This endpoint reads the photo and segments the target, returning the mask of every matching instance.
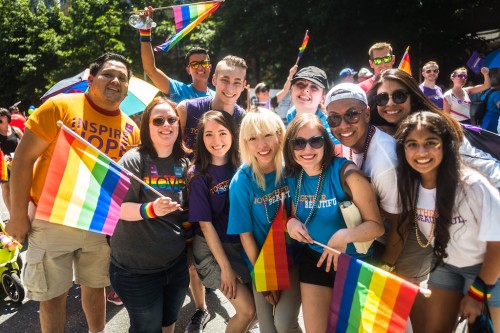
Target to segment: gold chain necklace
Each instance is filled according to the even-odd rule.
[[[436,208],[434,211],[434,216],[432,224],[430,234],[426,237],[427,241],[426,245],[420,238],[419,233],[418,219],[417,208],[419,193],[420,182],[417,182],[417,186],[414,207],[415,213],[414,215],[415,231],[417,242],[421,248],[426,248],[431,244],[434,237],[435,224],[436,224],[438,217],[438,213]]]
[[[324,177],[323,170],[324,172],[324,167],[322,164],[321,168],[317,187],[314,199],[314,205],[304,223],[306,226],[313,221],[316,215],[319,204],[319,197],[323,189],[324,181]],[[296,189],[295,206],[295,216],[297,217],[298,206],[300,197],[300,193],[302,180],[304,172],[304,169],[302,169],[299,177]]]

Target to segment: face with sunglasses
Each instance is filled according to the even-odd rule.
[[[345,146],[353,149],[354,152],[358,153],[363,150],[364,143],[368,130],[370,115],[369,108],[361,101],[354,99],[342,99],[329,103],[326,108],[327,114],[327,120],[333,135]]]
[[[295,161],[309,174],[320,169],[322,160],[324,155],[324,141],[325,139],[320,130],[311,124],[303,127],[297,132],[297,135],[289,140],[293,153]]]
[[[466,82],[468,77],[467,72],[466,70],[458,69],[460,70],[455,70],[451,75],[451,81],[453,82],[454,86],[462,87],[464,86]]]
[[[422,75],[426,81],[434,81],[437,79],[439,72],[439,68],[435,66],[431,66],[424,68],[422,71]]]
[[[377,49],[372,51],[372,56],[369,61],[370,67],[374,70],[374,74],[377,76],[384,70],[392,68],[394,64],[395,58],[391,53],[389,49]]]
[[[208,57],[206,54],[192,54],[189,58],[189,64],[186,68],[187,73],[193,78],[194,83],[195,79],[204,80],[208,81],[208,80],[212,66]]]
[[[151,140],[159,156],[162,157],[162,151],[167,150],[172,148],[179,134],[179,118],[171,106],[165,103],[156,105],[150,112],[149,127]]]
[[[388,122],[394,124],[398,124],[411,113],[411,97],[407,87],[395,80],[385,80],[377,90],[377,94],[373,97],[377,107],[379,115]]]

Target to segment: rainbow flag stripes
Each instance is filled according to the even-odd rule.
[[[104,234],[112,235],[119,218],[121,204],[130,184],[130,180],[127,174],[123,171],[110,159],[79,137],[64,125],[59,134],[50,164],[49,170],[37,208],[35,218],[54,223]]]
[[[5,157],[2,151],[0,149],[0,183],[3,183],[8,181],[8,171],[7,162],[5,159]]]
[[[412,75],[411,70],[410,62],[409,49],[409,45],[406,49],[402,59],[398,68],[404,71],[411,76]]]
[[[197,4],[178,6],[173,7],[176,34],[170,37],[162,44],[155,47],[155,51],[162,51],[167,52],[200,23],[220,7],[221,3],[220,1],[216,1],[212,2],[208,2]]]
[[[285,235],[286,214],[283,214],[283,207],[284,203],[283,199],[278,208],[278,211],[274,219],[268,234],[265,240],[257,260],[251,273],[255,288],[259,292],[277,290],[284,290],[290,288],[287,254]]]
[[[307,32],[303,40],[301,47],[299,48],[299,52],[298,57],[301,58],[307,46],[309,40],[309,36]]]
[[[329,315],[327,332],[336,332],[340,333],[347,332],[405,332],[406,323],[416,295],[419,291],[418,287],[402,279],[383,270],[344,254],[340,254]]]

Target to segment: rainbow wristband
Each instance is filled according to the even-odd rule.
[[[140,214],[143,219],[149,219],[157,217],[156,212],[155,214],[153,203],[151,202],[147,203],[145,203],[140,206]]]
[[[485,301],[491,297],[491,293],[495,285],[488,285],[478,276],[477,276],[467,292],[467,295],[474,299],[476,301],[480,303],[484,303]]]
[[[143,42],[149,42],[149,44],[152,40],[152,30],[150,29],[140,29],[140,41]]]

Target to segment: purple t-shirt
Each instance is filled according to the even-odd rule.
[[[238,235],[227,235],[227,231],[229,214],[229,184],[236,170],[230,162],[222,166],[209,165],[208,174],[209,175],[195,175],[199,169],[198,166],[191,167],[188,173],[188,179],[190,179],[189,188],[189,221],[192,223],[197,223],[201,221],[211,221],[222,243],[239,243],[240,239]],[[201,236],[204,236],[200,228],[195,228],[195,233]],[[191,180],[191,175],[195,176]]]
[[[442,90],[439,86],[435,86],[435,88],[430,88],[425,86],[423,82],[419,86],[419,87],[426,97],[427,97],[438,107],[442,110],[443,108],[443,94]]]

